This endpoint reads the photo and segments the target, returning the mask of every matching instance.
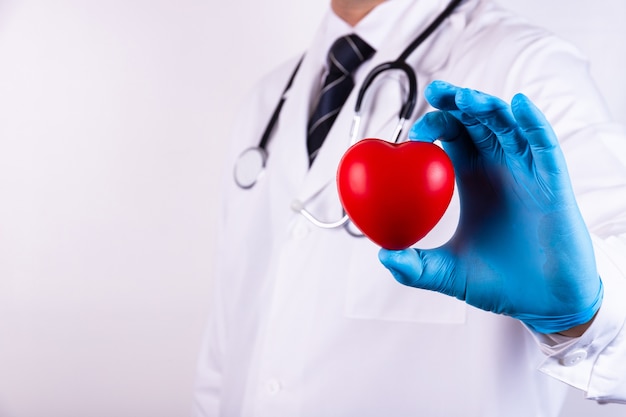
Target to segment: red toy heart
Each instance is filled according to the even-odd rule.
[[[454,188],[454,169],[449,157],[441,148],[431,143],[412,141],[396,144],[378,139],[364,139],[351,146],[343,156],[338,166],[337,181],[340,200],[346,212],[352,221],[370,240],[384,248],[397,250],[409,247],[426,235],[439,222],[450,202]]]

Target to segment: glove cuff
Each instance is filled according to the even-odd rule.
[[[541,316],[530,314],[516,314],[513,317],[521,321],[531,329],[537,332],[545,334],[558,333],[588,322],[593,318],[601,306],[604,293],[604,288],[601,278],[598,291],[594,300],[588,308],[580,312],[574,314],[559,316]]]

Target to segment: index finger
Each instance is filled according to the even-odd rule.
[[[434,107],[440,110],[449,111],[454,111],[459,109],[456,103],[456,95],[460,88],[452,84],[439,80],[435,80],[428,85],[424,91],[424,95],[427,101]]]
[[[456,99],[456,103],[460,110],[474,118],[489,130],[494,133],[504,153],[514,157],[525,156],[528,152],[528,144],[521,132],[517,121],[514,116],[509,104],[498,98],[475,90],[465,89],[461,89],[457,92]]]

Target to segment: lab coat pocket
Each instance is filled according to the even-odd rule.
[[[405,286],[397,282],[390,273],[378,260],[378,247],[364,238],[353,246],[347,284],[345,312],[347,317],[357,319],[382,320],[403,322],[426,323],[442,323],[461,324],[465,322],[466,314],[466,304],[456,298],[433,292]]]

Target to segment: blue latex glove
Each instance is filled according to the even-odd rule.
[[[437,81],[426,88],[426,98],[438,111],[427,114],[413,126],[409,136],[412,140],[433,141],[440,138],[455,167],[461,206],[460,224],[453,238],[442,247],[429,250],[408,249],[401,251],[380,250],[379,258],[401,284],[440,292],[455,297],[481,309],[515,317],[540,333],[553,333],[563,331],[590,321],[600,307],[603,289],[597,270],[590,237],[579,211],[571,186],[565,161],[554,132],[542,113],[523,94],[515,95],[510,106],[506,102],[486,94]]]

